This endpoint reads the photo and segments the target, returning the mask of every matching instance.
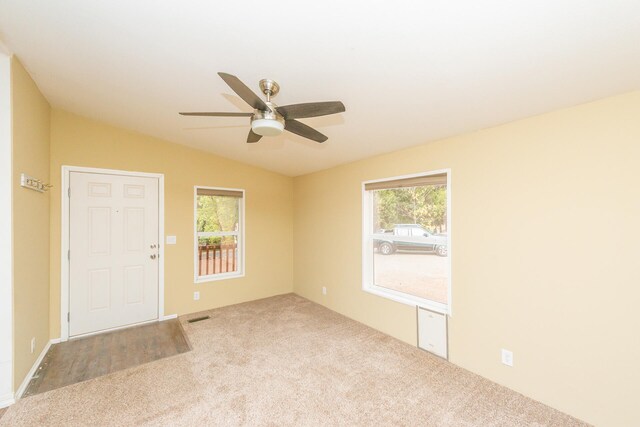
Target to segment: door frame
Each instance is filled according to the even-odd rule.
[[[79,335],[78,337],[96,334],[146,323],[165,320],[164,311],[164,280],[165,276],[164,267],[164,219],[165,215],[164,196],[164,174],[158,173],[150,173],[108,169],[64,165],[60,168],[62,172],[61,201],[62,220],[61,233],[61,251],[60,256],[61,264],[60,309],[61,341],[67,341],[69,337],[69,324],[68,317],[70,301],[70,261],[68,257],[68,252],[70,248],[70,200],[69,196],[70,174],[72,172],[153,178],[158,178],[158,230],[159,252],[158,291],[158,318],[150,321]]]
[[[1,207],[0,212],[0,409],[14,403],[14,361],[13,286],[13,207],[12,203],[13,181],[12,152],[13,148],[12,113],[12,54],[0,40],[0,203]]]

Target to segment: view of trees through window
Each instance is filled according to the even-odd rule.
[[[240,199],[236,197],[220,196],[197,195],[197,232],[222,232],[237,231],[238,227],[239,213],[238,205]],[[211,244],[219,244],[226,240],[221,237],[207,237],[202,239],[202,243]],[[230,242],[232,240],[225,239]]]
[[[196,201],[196,228],[198,247],[198,276],[207,276],[238,271],[238,247],[241,197],[218,195],[204,195],[198,194]]]
[[[373,225],[380,229],[392,229],[395,224],[419,224],[434,233],[441,233],[446,232],[447,218],[447,192],[446,185],[427,185],[415,187],[379,190],[375,191],[375,211],[377,218]]]

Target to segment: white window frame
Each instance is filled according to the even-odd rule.
[[[452,223],[452,214],[451,206],[452,202],[451,169],[441,169],[425,172],[366,181],[362,182],[362,281],[362,289],[366,292],[408,305],[420,307],[451,316],[452,312]],[[447,174],[447,236],[448,240],[447,247],[449,264],[448,269],[448,304],[444,304],[379,286],[374,285],[373,268],[373,242],[371,237],[373,200],[371,193],[364,188],[366,184],[443,174]]]
[[[202,186],[198,185],[194,187],[194,268],[194,283],[196,284],[223,280],[244,277],[245,275],[245,236],[246,232],[245,219],[245,202],[246,194],[244,189]],[[242,196],[239,202],[239,223],[237,232],[217,232],[206,233],[212,236],[223,236],[238,235],[238,269],[234,272],[221,273],[205,276],[199,276],[198,241],[197,221],[198,217],[197,204],[197,189],[218,190],[233,191],[242,192]]]

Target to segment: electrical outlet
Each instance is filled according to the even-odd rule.
[[[323,295],[327,295],[327,288],[323,286],[322,289],[322,293]]]
[[[31,339],[30,348],[31,353],[34,353],[36,345],[36,338],[34,337]]]
[[[505,349],[501,349],[501,360],[503,364],[512,367],[513,365],[513,353],[510,351]]]
[[[200,295],[199,291],[195,291],[193,295],[193,299],[195,300],[199,300],[200,299]]]

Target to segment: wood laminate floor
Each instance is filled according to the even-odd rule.
[[[129,328],[78,339],[52,345],[27,387],[23,397],[29,396],[83,381],[160,359],[189,351],[190,347],[179,320],[168,320]]]

